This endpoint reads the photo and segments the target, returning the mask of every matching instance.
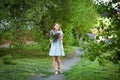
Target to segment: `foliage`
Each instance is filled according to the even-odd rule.
[[[64,57],[68,57],[70,54],[74,53],[74,52],[76,48],[77,47],[71,46],[65,46],[64,48],[65,54],[66,56]]]
[[[120,71],[119,73],[120,68],[119,67],[120,65],[117,64],[116,66],[114,63],[114,65],[110,63],[105,65],[107,66],[105,67],[101,67],[97,61],[91,62],[89,59],[85,58],[81,58],[83,59],[79,61],[81,62],[77,62],[79,63],[73,67],[72,68],[69,72],[66,72],[67,78],[65,79],[70,80],[109,80],[107,79],[112,80],[119,80],[120,76]]]
[[[7,55],[3,57],[3,63],[6,64],[13,64],[13,57],[11,55]]]
[[[88,29],[93,26],[93,25],[96,20],[96,14],[92,0],[86,0],[82,1],[78,0],[77,1],[71,0],[64,0],[66,1],[60,0],[19,0],[20,1],[14,0],[1,0],[0,5],[0,15],[1,13],[0,20],[0,25],[1,23],[0,31],[0,35],[2,35],[0,39],[0,43],[4,43],[6,39],[7,40],[11,41],[12,44],[18,45],[23,44],[25,40],[23,39],[29,40],[33,40],[39,42],[40,44],[44,43],[45,40],[46,42],[46,33],[49,33],[50,31],[50,30],[55,22],[59,22],[60,23],[64,33],[64,43],[65,45],[69,45],[74,44],[74,39],[78,38],[82,35],[87,34],[83,32],[87,32]],[[46,45],[50,43],[47,40]],[[79,35],[77,38],[76,35]],[[89,8],[88,6],[89,4]],[[25,38],[26,37],[28,38]]]
[[[119,36],[120,32],[120,26],[119,28],[120,22],[119,22],[120,20],[118,14],[116,10],[116,8],[119,6],[112,6],[116,4],[114,3],[117,3],[117,1],[112,1],[107,3],[106,4],[102,2],[99,2],[99,4],[97,4],[97,12],[100,14],[106,13],[107,11],[107,15],[105,14],[102,19],[98,20],[99,23],[96,28],[97,32],[96,35],[96,39],[93,41],[89,41],[88,44],[86,52],[87,53],[89,54],[91,60],[93,61],[97,59],[101,65],[104,65],[110,61],[114,63],[119,64],[120,62],[120,35]]]
[[[40,48],[47,45],[41,45],[43,46],[39,45],[23,45],[23,48],[0,48],[0,53],[1,51],[0,56],[1,57],[8,55],[11,55],[13,58],[14,59],[27,58],[25,57],[30,58],[42,58],[46,57],[47,58],[49,53],[50,52],[45,49],[47,48],[42,49]],[[74,51],[76,47],[72,46],[65,46],[64,49],[66,56],[67,56],[72,53],[74,52],[72,51]]]
[[[47,52],[42,50],[39,48],[35,48],[32,46],[31,48],[28,46],[25,46],[29,48],[27,48],[23,47],[25,48],[1,48],[0,50],[1,54],[0,52],[0,57],[8,55],[10,55],[14,58],[12,59],[26,58],[26,57],[30,58],[34,57],[39,58],[48,57],[48,50]]]
[[[114,49],[106,50],[107,49],[111,48],[109,44],[105,44],[104,42],[96,43],[93,41],[89,41],[87,45],[84,45],[84,51],[85,49],[84,53],[85,51],[85,56],[89,56],[90,61],[92,61],[97,60],[101,66],[105,66],[108,62],[109,64],[109,61],[113,62],[117,60],[116,58],[115,60],[116,56],[114,56],[115,49],[114,51]]]

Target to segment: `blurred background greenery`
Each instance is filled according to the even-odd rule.
[[[63,42],[66,55],[71,55],[78,46],[84,53],[82,56],[82,61],[72,68],[70,72],[66,73],[67,79],[70,80],[119,80],[120,72],[119,74],[120,68],[120,34],[120,15],[119,8],[120,10],[119,0],[111,0],[107,2],[100,0],[45,0],[0,0],[0,68],[0,80],[24,80],[33,75],[41,74],[42,77],[45,77],[49,75],[54,74],[48,71],[52,63],[51,57],[48,56],[50,45],[49,39],[48,35],[56,22],[60,23],[62,29],[64,34]],[[96,77],[90,77],[94,75]],[[105,75],[101,74],[104,73]]]

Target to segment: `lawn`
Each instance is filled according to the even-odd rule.
[[[66,73],[67,79],[68,80],[120,80],[120,65],[110,63],[105,66],[106,67],[101,67],[98,63],[97,61],[91,62],[86,58],[82,58],[78,64],[73,67],[72,68],[69,72]]]
[[[48,56],[48,51],[44,51],[39,48],[36,46],[26,46],[28,47],[20,48],[0,48],[0,80],[25,80],[32,76],[36,75],[40,75],[41,77],[45,77],[52,74],[52,72],[49,72],[49,69],[51,69],[52,65],[51,66],[52,62],[52,58]],[[13,63],[16,63],[14,64],[3,64],[3,57],[7,55],[11,55],[12,57],[12,59]]]
[[[49,57],[48,54],[49,51],[47,50],[48,51],[41,50],[41,49],[34,46],[30,47],[32,46],[24,48],[0,48],[0,80],[25,80],[32,76],[37,75],[41,75],[39,76],[44,77],[54,74],[53,72],[49,71],[52,67],[52,57]],[[3,64],[3,57],[7,55],[11,55],[13,57],[12,59],[15,64]],[[74,51],[75,47],[74,47],[68,46],[70,47],[65,47],[65,51],[66,55],[68,55]]]
[[[52,61],[50,57],[49,59],[48,57],[46,58],[41,58],[43,59],[39,58],[33,58],[29,59],[31,58],[27,59],[28,58],[21,59],[17,59],[13,61],[17,64],[15,65],[10,65],[4,64],[1,62],[0,63],[0,80],[26,80],[27,78],[38,74],[42,76],[40,77],[45,77],[53,73],[49,72],[49,69],[51,69],[51,65]],[[0,62],[1,61],[3,60],[0,60]]]

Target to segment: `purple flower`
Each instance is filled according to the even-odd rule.
[[[116,11],[119,12],[120,12],[120,11],[119,7]]]
[[[49,38],[50,36],[50,34],[46,33],[46,37]]]
[[[56,32],[53,32],[51,36],[50,34],[50,39],[52,39],[53,41],[57,41],[55,40],[60,39],[60,33]]]
[[[60,39],[60,33],[58,33],[57,38],[58,39]]]

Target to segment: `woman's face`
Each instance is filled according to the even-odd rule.
[[[55,30],[59,30],[59,24],[55,24],[54,28]]]

